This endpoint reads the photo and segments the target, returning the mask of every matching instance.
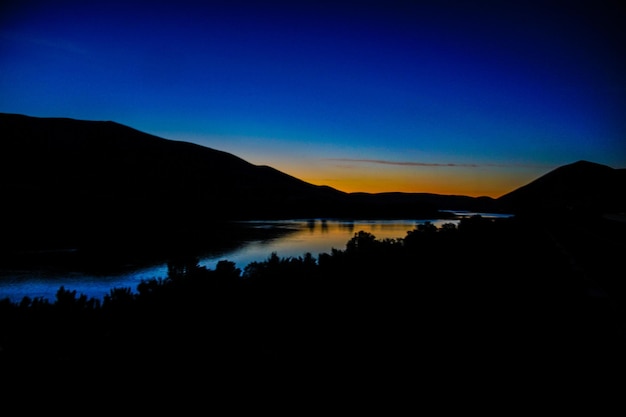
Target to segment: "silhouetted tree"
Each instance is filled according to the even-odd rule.
[[[241,274],[241,269],[237,268],[235,263],[231,261],[225,260],[220,260],[216,265],[215,272],[223,276],[229,276],[235,278],[239,278]]]
[[[135,294],[128,288],[113,288],[100,304],[61,286],[53,305],[42,298],[25,298],[18,304],[0,301],[0,357],[21,365],[28,357],[48,361],[70,356],[81,360],[122,358],[137,362],[209,368],[219,363],[268,363],[273,367],[306,366],[323,369],[361,369],[365,362],[372,368],[409,369],[412,361],[434,361],[448,372],[464,372],[478,362],[487,369],[503,366],[505,372],[513,372],[544,358],[527,350],[521,355],[514,355],[513,345],[549,346],[560,353],[592,347],[594,352],[624,347],[613,329],[621,317],[590,303],[581,283],[572,278],[569,264],[538,225],[474,217],[439,227],[427,223],[417,226],[402,239],[378,239],[372,234],[360,231],[347,242],[345,250],[333,249],[328,253],[282,258],[273,252],[265,261],[251,263],[242,270],[229,260],[218,261],[214,271],[198,265],[197,257],[178,258],[168,263],[168,277],[141,281]],[[522,365],[512,364],[508,357],[515,357]]]
[[[370,251],[374,248],[377,242],[375,235],[364,231],[360,231],[355,233],[354,237],[347,242],[346,247],[347,252],[354,252],[354,253]]]
[[[123,287],[121,288],[114,288],[110,290],[109,294],[105,294],[103,300],[103,307],[107,308],[112,307],[119,308],[124,307],[128,307],[132,306],[135,297],[131,290],[131,288],[127,287]]]
[[[417,231],[424,233],[434,233],[438,230],[436,226],[429,221],[426,221],[426,222],[418,224],[417,227]]]

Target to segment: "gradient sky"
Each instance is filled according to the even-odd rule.
[[[0,7],[0,112],[94,120],[112,120],[164,138],[188,141],[229,152],[255,164],[268,165],[312,183],[329,185],[344,191],[400,191],[499,197],[557,167],[583,159],[619,168],[626,168],[626,77],[624,16],[616,2],[450,1],[271,2],[263,1],[148,2],[126,1],[49,1],[7,0]]]

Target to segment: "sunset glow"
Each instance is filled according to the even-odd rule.
[[[251,163],[270,166],[309,182],[351,192],[399,191],[498,197],[561,165],[584,159],[618,168],[626,167],[626,67],[623,50],[623,15],[609,4],[571,1],[566,8],[550,2],[360,2],[132,2],[11,1],[0,8],[0,111],[43,117],[66,117],[90,120],[110,120],[168,139],[189,141],[237,155]]]

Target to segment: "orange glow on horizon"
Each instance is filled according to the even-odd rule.
[[[318,172],[308,172],[304,169],[301,174],[296,170],[288,171],[289,174],[312,184],[329,186],[344,192],[350,193],[355,192],[378,193],[387,192],[426,193],[449,195],[460,195],[474,197],[481,197],[485,196],[497,198],[518,188],[534,179],[539,175],[504,172],[476,172],[470,169],[457,172],[447,172],[411,173],[411,175],[398,175],[398,173],[383,173],[375,171],[360,170],[348,173],[342,172],[340,176],[321,178]]]
[[[318,156],[319,149],[315,147],[308,149],[291,146],[278,140],[272,141],[264,138],[230,137],[209,137],[198,141],[206,146],[232,153],[253,164],[270,166],[282,172],[314,185],[328,186],[347,193],[357,192],[374,193],[390,192],[425,193],[498,198],[528,183],[549,171],[551,167],[519,164],[514,161],[509,164],[499,161],[498,165],[490,161],[468,161],[446,165],[445,161],[452,159],[447,156],[428,156],[415,163],[393,162],[402,158],[398,157],[383,159],[367,159],[333,158],[331,149],[323,148],[329,155],[322,157]],[[228,146],[229,142],[241,142],[236,146]],[[186,135],[182,140],[193,140]]]
[[[382,181],[368,182],[362,181],[350,182],[343,180],[316,181],[315,179],[300,178],[307,182],[317,185],[329,186],[338,190],[349,193],[357,192],[374,193],[394,192],[415,193],[428,193],[446,195],[460,195],[474,197],[481,197],[486,196],[496,198],[513,190],[518,187],[512,186],[507,188],[495,187],[490,188],[485,186],[477,187],[462,188],[455,184],[443,183],[406,184],[401,182]]]
[[[374,193],[390,192],[425,193],[498,198],[536,179],[555,167],[515,160],[480,160],[444,154],[410,156],[383,153],[378,149],[371,158],[371,150],[350,150],[339,147],[302,144],[295,146],[286,140],[241,136],[230,136],[175,134],[170,132],[166,135],[176,137],[180,140],[195,141],[205,146],[231,153],[252,164],[269,166],[308,183],[321,186],[328,186],[347,193],[357,192]]]

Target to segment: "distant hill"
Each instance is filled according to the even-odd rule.
[[[615,169],[608,166],[583,160],[556,168],[533,181],[498,198],[498,203],[502,205],[504,209],[519,213],[566,212],[580,214],[617,213],[626,211],[626,169]]]
[[[270,167],[254,165],[232,154],[186,142],[164,139],[109,121],[87,121],[64,118],[43,118],[7,113],[0,116],[0,189],[6,214],[2,219],[5,235],[4,244],[10,246],[19,241],[49,240],[55,242],[62,238],[70,241],[88,236],[144,236],[159,233],[155,238],[177,232],[203,233],[222,220],[314,217],[383,218],[396,217],[425,218],[438,216],[438,209],[474,209],[486,201],[463,196],[438,196],[434,194],[384,193],[380,194],[355,193],[350,194],[325,186],[313,185]]]
[[[16,114],[0,113],[0,192],[3,204],[2,228],[3,234],[2,247],[74,245],[76,241],[98,239],[104,241],[122,239],[132,246],[132,239],[162,240],[189,239],[190,234],[216,233],[215,225],[225,220],[287,218],[440,218],[446,215],[441,210],[500,211],[559,209],[575,206],[608,210],[624,206],[624,171],[584,161],[562,167],[498,199],[425,193],[347,193],[325,186],[314,185],[267,166],[254,165],[232,154],[191,143],[160,138],[111,121],[87,121],[64,118],[42,118]]]
[[[315,186],[266,166],[255,166],[231,154],[190,143],[159,138],[113,122],[84,121],[61,118],[40,118],[0,113],[0,190],[6,215],[2,220],[13,239],[56,240],[61,236],[70,240],[87,236],[140,236],[197,230],[210,229],[216,222],[225,219],[280,217],[292,213],[299,215],[313,214],[314,209],[324,213],[345,198],[345,193],[326,187]]]
[[[28,194],[41,193],[46,200],[52,200],[65,205],[63,201],[97,204],[123,203],[145,205],[155,210],[164,205],[172,210],[185,205],[184,212],[191,208],[191,202],[215,214],[235,217],[248,214],[251,208],[241,204],[255,202],[255,212],[267,210],[265,203],[273,203],[278,200],[286,204],[299,199],[331,199],[341,197],[343,193],[324,187],[317,187],[266,166],[255,166],[231,154],[190,143],[163,139],[111,122],[96,122],[54,118],[37,118],[1,114],[3,176],[2,185]]]

